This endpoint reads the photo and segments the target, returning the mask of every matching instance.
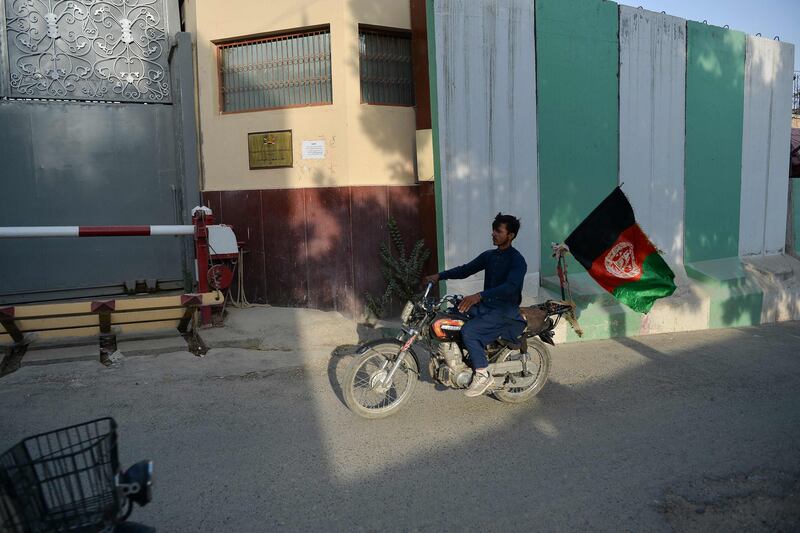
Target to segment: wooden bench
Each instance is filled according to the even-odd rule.
[[[0,332],[0,343],[11,343],[10,349],[0,365],[0,376],[17,370],[30,344],[38,339],[84,336],[98,336],[100,361],[107,365],[113,362],[112,356],[117,350],[116,334],[121,333],[141,332],[175,327],[187,342],[189,351],[198,356],[203,355],[209,350],[198,334],[196,324],[197,311],[204,307],[223,305],[224,297],[219,291],[209,293],[154,297],[107,299],[76,302],[0,307],[0,321],[6,333]]]

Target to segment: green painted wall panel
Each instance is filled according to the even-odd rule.
[[[555,264],[551,257],[550,242],[562,242],[568,235],[617,184],[619,115],[618,110],[618,7],[616,3],[597,0],[537,0],[535,6],[537,65],[537,107],[540,192],[541,254],[541,276],[555,275]],[[574,272],[582,270],[580,265],[573,260],[570,265]]]
[[[690,21],[687,27],[685,190],[685,263],[738,256],[744,98],[745,39],[744,33]]]

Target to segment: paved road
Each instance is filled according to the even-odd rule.
[[[467,399],[459,391],[437,390],[431,382],[420,383],[410,404],[394,417],[374,422],[357,418],[344,407],[337,383],[348,357],[291,367],[292,359],[248,350],[215,350],[202,360],[186,354],[128,357],[119,368],[106,369],[90,361],[25,368],[0,380],[0,448],[4,449],[25,435],[103,415],[114,415],[121,427],[121,457],[124,463],[147,457],[156,460],[157,488],[152,506],[134,511],[134,518],[164,531],[373,530],[441,531],[446,530],[619,531],[798,530],[800,526],[800,322],[777,325],[563,345],[554,349],[551,381],[535,400],[511,407],[489,398]]]

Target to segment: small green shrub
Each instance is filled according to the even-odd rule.
[[[405,242],[394,218],[390,217],[388,221],[389,239],[389,245],[383,243],[380,247],[380,256],[383,263],[381,270],[386,286],[383,294],[376,298],[365,292],[366,307],[378,318],[383,318],[393,301],[404,302],[412,298],[417,290],[421,277],[423,265],[430,256],[430,252],[426,247],[423,239],[418,240],[407,255]]]

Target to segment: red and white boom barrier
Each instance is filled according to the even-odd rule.
[[[39,226],[17,227],[0,227],[0,238],[78,237],[156,236],[194,236],[196,252],[198,292],[205,293],[209,291],[208,275],[210,264],[209,235],[212,234],[211,249],[215,250],[215,257],[236,256],[238,250],[235,236],[229,226],[215,226],[213,214],[210,208],[203,206],[192,209],[192,225],[152,225],[114,226]],[[210,323],[211,311],[209,307],[201,307],[201,313],[204,325]]]
[[[0,227],[0,238],[62,237],[91,237],[114,236],[154,236],[195,235],[195,225],[153,225],[151,226],[40,226],[18,227]]]

